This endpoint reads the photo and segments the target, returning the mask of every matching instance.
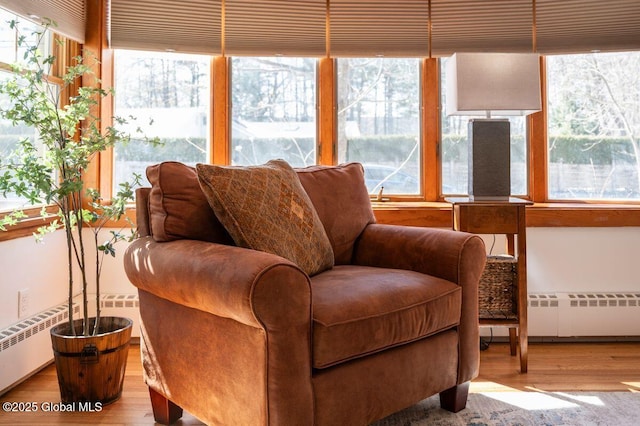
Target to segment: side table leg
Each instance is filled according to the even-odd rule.
[[[509,334],[510,352],[511,356],[515,356],[517,351],[517,343],[516,328],[509,328]]]
[[[520,357],[521,373],[527,373],[528,369],[528,334],[526,330],[523,332],[521,329],[519,335]]]

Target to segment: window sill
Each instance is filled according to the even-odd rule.
[[[534,205],[527,207],[527,227],[615,227],[640,226],[640,205],[636,204],[556,203],[535,203]],[[451,204],[444,202],[399,202],[395,201],[379,202],[372,202],[375,215],[379,223],[384,223],[416,226],[451,227]]]
[[[58,217],[55,213],[56,209],[54,206],[47,207],[48,216],[44,217],[40,216],[40,208],[28,209],[24,210],[28,217],[19,221],[16,225],[8,227],[6,231],[0,231],[0,242],[24,237],[31,236],[36,232],[38,228],[48,225]],[[116,221],[114,220],[104,226],[106,228],[129,228],[131,223],[136,224],[136,215],[135,204],[133,203],[127,206],[124,217]],[[7,212],[0,212],[1,215]]]
[[[37,230],[39,228],[50,224],[56,217],[55,215],[51,215],[44,218],[39,216],[31,217],[21,220],[15,225],[8,227],[6,231],[0,231],[0,242],[33,235]]]
[[[640,204],[623,204],[575,203],[536,203],[532,206],[527,208],[527,226],[532,227],[615,227],[640,226]]]
[[[619,227],[640,226],[640,205],[622,204],[559,203],[537,203],[527,207],[527,227]],[[451,228],[451,204],[444,202],[403,202],[397,201],[379,202],[373,201],[372,205],[378,223],[431,227]],[[6,231],[0,231],[0,242],[32,235],[40,227],[48,224],[54,219],[53,215],[48,218],[34,217],[23,220]],[[135,208],[127,209],[127,215],[135,224]],[[125,220],[112,223],[112,227],[128,226]]]

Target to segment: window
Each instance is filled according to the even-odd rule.
[[[9,161],[14,161],[10,154],[17,148],[20,141],[24,139],[29,139],[35,141],[35,145],[38,145],[38,134],[35,129],[20,123],[14,126],[9,120],[0,117],[0,157]],[[7,193],[2,197],[0,196],[0,210],[9,210],[23,207],[26,200],[13,193]],[[10,102],[6,94],[2,93],[0,96],[0,108],[4,109]],[[0,72],[0,80],[4,81],[11,78],[11,74],[7,72]]]
[[[295,167],[316,164],[316,60],[309,58],[264,57],[238,58],[231,59],[231,93],[232,97],[231,148],[231,162],[235,165],[261,164],[271,159],[282,158]]]
[[[0,26],[0,63],[11,64],[22,60],[25,52],[25,46],[32,46],[36,45],[38,37],[37,32],[42,32],[42,27],[29,21],[20,19],[18,16],[0,8],[0,22],[3,22]],[[43,57],[49,56],[51,47],[51,32],[44,33],[42,42],[40,46],[43,49],[42,53]],[[19,46],[18,37],[24,37],[24,42]],[[9,23],[15,21],[17,25],[13,29]]]
[[[117,145],[114,150],[115,154],[113,184],[115,189],[121,183],[129,180],[134,172],[145,177],[146,166],[167,160],[178,161],[191,165],[208,162],[210,141],[209,118],[211,92],[210,83],[210,58],[205,56],[151,52],[116,50],[114,60],[116,93],[114,107],[115,116],[127,119],[129,124],[118,127],[135,137],[139,134],[135,130],[140,127],[145,137],[159,137],[161,146],[153,146],[140,139],[133,139],[130,143]]]
[[[441,77],[441,103],[442,107],[441,126],[441,142],[442,194],[450,195],[468,194],[468,122],[471,117],[467,116],[447,116],[445,108],[446,102],[445,96],[446,74],[445,60],[442,60],[440,69]],[[526,117],[518,116],[503,117],[499,116],[492,116],[492,118],[508,118],[510,122],[511,187],[511,195],[528,195],[528,174],[526,124]]]
[[[547,57],[548,105],[548,194],[550,199],[623,200],[640,200],[640,74],[640,52],[624,52],[553,56]]]
[[[365,169],[365,180],[370,194],[378,194],[382,189],[385,194],[417,195],[421,193],[421,168],[420,59],[373,58],[337,59],[337,77],[338,99],[337,105],[338,159],[339,163],[354,161],[362,163]]]
[[[17,16],[6,11],[0,9],[0,21],[4,23],[0,28],[0,70],[0,81],[4,82],[15,77],[11,71],[11,64],[22,61],[26,46],[36,46],[38,42],[38,32],[42,33],[43,28],[28,21],[18,20]],[[0,157],[7,161],[16,161],[10,155],[18,146],[20,141],[26,139],[33,141],[36,147],[41,147],[38,141],[38,134],[34,128],[20,123],[13,125],[11,121],[0,117]],[[7,211],[17,208],[23,208],[28,203],[26,199],[13,193],[0,194],[0,211]],[[42,37],[39,48],[42,52],[43,57],[50,55],[51,43],[51,32],[46,32]],[[0,93],[0,108],[5,109],[10,101],[7,94]],[[52,92],[57,97],[58,85],[50,84]],[[7,22],[15,21],[17,25],[13,29]],[[24,38],[22,44],[18,43],[19,36]]]

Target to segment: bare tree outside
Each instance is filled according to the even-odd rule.
[[[547,58],[548,103],[549,197],[553,199],[588,199],[639,200],[640,194],[640,52],[623,52],[552,56]]]
[[[119,145],[115,148],[114,175],[113,184],[115,188],[134,172],[143,176],[148,165],[167,160],[179,161],[193,165],[199,162],[206,163],[208,159],[209,142],[210,80],[210,57],[199,55],[187,55],[172,53],[117,50],[115,56],[115,84],[116,92],[114,106],[115,115],[125,117],[136,117],[136,121],[130,125],[142,128],[146,135],[160,138],[161,144],[157,146],[152,146],[142,141],[133,140],[125,145]],[[123,129],[132,133],[135,129]]]
[[[337,108],[338,162],[358,161],[364,165],[366,183],[370,193],[377,194],[382,190],[385,194],[420,194],[421,159],[420,76],[420,63],[419,59],[373,58],[339,58],[337,62],[337,86],[338,101]]]
[[[300,167],[316,164],[316,72],[317,60],[312,58],[266,57],[262,58],[248,57],[231,58],[231,94],[232,98],[231,113],[231,141],[232,163],[242,165],[261,164],[275,158],[282,158],[293,166]]]

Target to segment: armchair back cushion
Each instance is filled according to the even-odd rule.
[[[324,227],[332,246],[335,258],[335,264],[351,264],[356,241],[368,224],[375,222],[375,217],[372,209],[369,195],[365,183],[363,166],[358,163],[348,163],[337,166],[313,166],[296,169],[299,179],[312,202]]]
[[[195,168],[186,165],[178,162],[165,162],[150,166],[146,170],[148,180],[152,184],[150,192],[148,210],[150,230],[155,241],[165,242],[183,239],[189,239],[233,245],[233,241],[228,233],[216,217],[199,185]]]

